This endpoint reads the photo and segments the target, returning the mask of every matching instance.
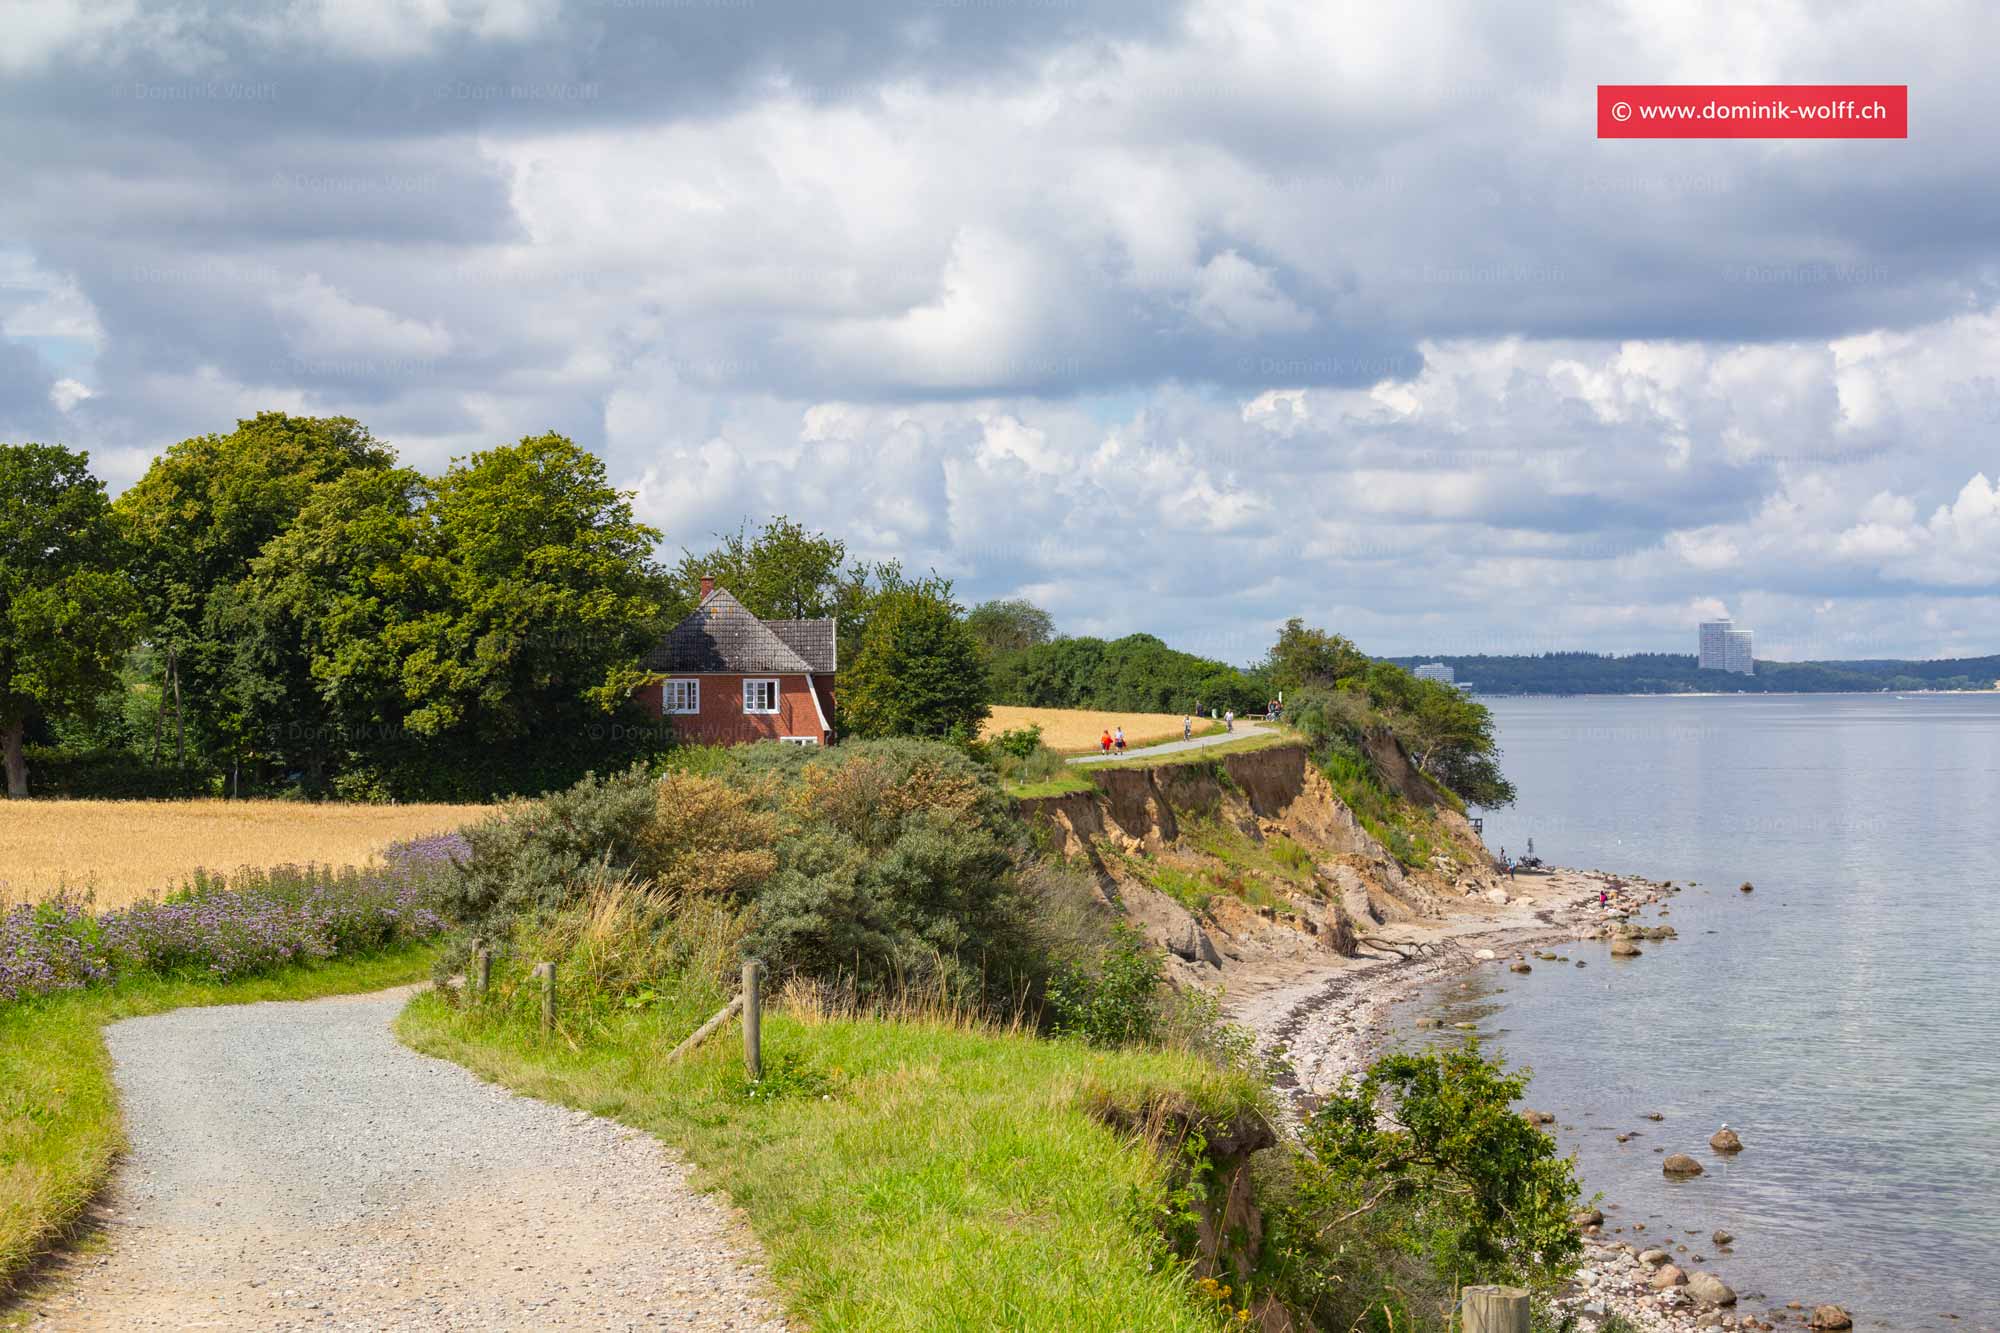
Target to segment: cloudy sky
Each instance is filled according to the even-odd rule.
[[[968,599],[1025,594],[1077,634],[1144,630],[1234,661],[1255,657],[1288,614],[1344,630],[1373,652],[1693,649],[1695,620],[1726,610],[1755,628],[1767,658],[2000,652],[2000,85],[1989,69],[2000,13],[1979,3],[1545,5],[1214,0],[8,0],[0,30],[0,436],[83,446],[118,490],[164,445],[265,408],[357,416],[419,466],[551,428],[601,451],[673,551],[778,511],[845,536],[857,552],[948,572]],[[1910,85],[1907,142],[1597,141],[1597,82],[1890,82]]]

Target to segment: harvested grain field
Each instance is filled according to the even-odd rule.
[[[453,830],[489,812],[482,806],[319,804],[279,801],[77,801],[0,801],[0,902],[38,899],[64,887],[92,891],[99,908],[117,907],[171,889],[200,869],[227,873],[239,868],[311,863],[343,866],[366,864],[392,842]]]
[[[1123,726],[1128,746],[1181,738],[1183,718],[1181,714],[1143,713],[1033,708],[995,705],[982,733],[988,738],[1000,732],[1035,725],[1041,726],[1043,743],[1060,752],[1096,751],[1103,731]],[[1218,726],[1198,717],[1194,723],[1195,735],[1201,735]]]

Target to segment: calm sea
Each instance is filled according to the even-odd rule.
[[[1613,962],[1602,942],[1556,949],[1587,968],[1539,963],[1529,976],[1484,969],[1470,991],[1442,984],[1403,1009],[1406,1024],[1425,1011],[1476,1020],[1510,1060],[1534,1068],[1528,1104],[1556,1111],[1589,1191],[1601,1191],[1633,1241],[1671,1234],[1739,1290],[1747,1311],[1794,1299],[1845,1303],[1861,1328],[2000,1330],[2000,839],[2000,695],[1491,699],[1519,804],[1486,816],[1486,841],[1518,855],[1529,839],[1550,862],[1698,883],[1670,904],[1680,941],[1645,945],[1642,959]],[[1679,1184],[1662,1178],[1658,1149],[1693,1153],[1708,1173]],[[1747,1149],[1729,1161],[1710,1152],[1707,1137],[1724,1122],[1739,1131]],[[1718,1227],[1737,1236],[1732,1254],[1718,1255],[1707,1237]],[[1621,1146],[1615,1132],[1643,1131]]]

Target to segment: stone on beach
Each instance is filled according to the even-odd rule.
[[[1685,1153],[1676,1153],[1666,1157],[1662,1164],[1663,1173],[1670,1176],[1697,1176],[1703,1174],[1704,1169],[1698,1161]]]
[[[1697,1271],[1688,1280],[1688,1292],[1704,1305],[1729,1306],[1735,1304],[1737,1297],[1733,1289],[1713,1274],[1703,1271]]]
[[[1844,1330],[1852,1327],[1852,1318],[1844,1308],[1833,1304],[1824,1304],[1815,1308],[1810,1320],[1810,1327],[1825,1330]]]
[[[1673,1287],[1687,1284],[1689,1279],[1682,1269],[1667,1261],[1658,1266],[1649,1281],[1649,1285],[1656,1290],[1666,1290]]]
[[[1640,1263],[1652,1268],[1657,1268],[1668,1263],[1671,1256],[1663,1249],[1654,1248],[1642,1252],[1637,1256]]]

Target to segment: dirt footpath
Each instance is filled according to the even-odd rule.
[[[119,1023],[106,1031],[132,1147],[107,1204],[104,1235],[26,1306],[36,1329],[623,1329],[780,1330],[786,1327],[765,1290],[753,1240],[717,1200],[688,1187],[685,1168],[654,1139],[607,1121],[517,1096],[398,1044],[389,1028],[410,990],[361,997],[188,1010]]]

